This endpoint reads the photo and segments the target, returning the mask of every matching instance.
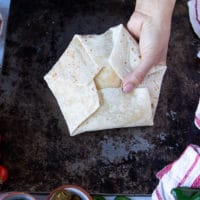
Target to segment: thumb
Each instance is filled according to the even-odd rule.
[[[141,35],[142,26],[145,20],[146,20],[146,16],[142,15],[144,14],[139,13],[136,11],[135,11],[130,18],[127,24],[127,27],[129,31],[134,38],[139,39],[140,33]]]
[[[130,92],[138,86],[143,80],[146,75],[153,65],[153,62],[150,60],[144,61],[142,60],[140,64],[137,66],[135,70],[134,70],[125,77],[123,81],[123,91],[124,93],[128,93]]]

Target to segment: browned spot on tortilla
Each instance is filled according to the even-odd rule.
[[[56,79],[57,75],[57,73],[56,72],[52,74],[52,78]]]

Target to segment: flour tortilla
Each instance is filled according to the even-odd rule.
[[[121,83],[121,81],[120,76],[119,78],[109,62],[109,58],[111,54],[114,45],[113,36],[113,29],[111,28],[103,34],[99,35],[87,35],[80,37],[80,40],[86,51],[90,56],[96,64],[102,68],[101,70],[94,79],[95,82],[98,89],[110,88],[115,88],[120,87]],[[102,46],[103,43],[103,48]]]
[[[54,96],[55,96],[61,111],[68,125],[69,131],[71,133],[73,133],[83,121],[84,121],[99,108],[100,104],[97,90],[95,85],[93,81],[86,85],[81,85],[72,83],[67,79],[65,77],[65,73],[62,73],[67,71],[67,67],[62,67],[58,62],[53,68],[44,78],[52,92]]]
[[[153,118],[154,118],[156,111],[160,94],[160,92],[164,75],[166,71],[167,67],[165,66],[156,66],[147,74],[143,81],[138,87],[141,88],[147,88],[149,92],[151,101],[152,111]]]
[[[66,50],[58,61],[57,64],[60,68],[64,69],[62,71],[63,75],[67,81],[75,85],[85,85],[93,81],[94,76],[98,74],[102,67],[98,65],[93,61],[92,57],[89,56],[85,49],[80,40],[80,36],[76,34]]]
[[[75,35],[72,41],[66,50],[52,69],[45,77],[46,82],[54,95],[57,101],[61,111],[68,125],[70,134],[72,136],[88,131],[126,127],[145,126],[153,125],[153,121],[159,97],[161,85],[166,66],[155,66],[148,74],[138,88],[129,94],[122,93],[121,83],[122,79],[140,63],[139,48],[136,42],[122,25],[108,29],[104,34],[98,35]]]
[[[99,92],[101,96],[103,103],[96,113],[94,113],[93,116],[86,120],[74,133],[75,135],[82,132],[95,130],[110,129],[122,127],[140,126],[145,124],[147,126],[153,125],[151,106],[150,96],[147,88],[139,88],[129,94],[124,94],[120,88],[108,88],[100,90]]]
[[[113,48],[109,58],[109,62],[113,69],[119,77],[123,80],[126,76],[128,74],[134,70],[139,64],[140,62],[140,58],[139,49],[138,45],[131,35],[125,29],[122,25],[118,25],[118,29],[114,28],[112,29],[113,31]]]

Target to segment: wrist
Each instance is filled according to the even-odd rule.
[[[171,22],[171,19],[172,15],[176,0],[141,0],[137,0],[136,3],[135,12],[137,12],[143,15],[148,17],[153,18],[160,20],[168,21]]]

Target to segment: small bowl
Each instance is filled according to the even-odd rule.
[[[14,200],[18,199],[29,200],[36,200],[34,197],[29,194],[21,192],[6,192],[8,193],[4,193],[0,194],[0,200]]]
[[[65,190],[72,193],[72,194],[76,194],[77,195],[83,200],[92,200],[92,198],[89,193],[82,188],[78,186],[74,185],[65,185],[61,186],[52,191],[47,198],[47,200],[51,200],[51,199],[55,193],[56,192],[60,190]]]

